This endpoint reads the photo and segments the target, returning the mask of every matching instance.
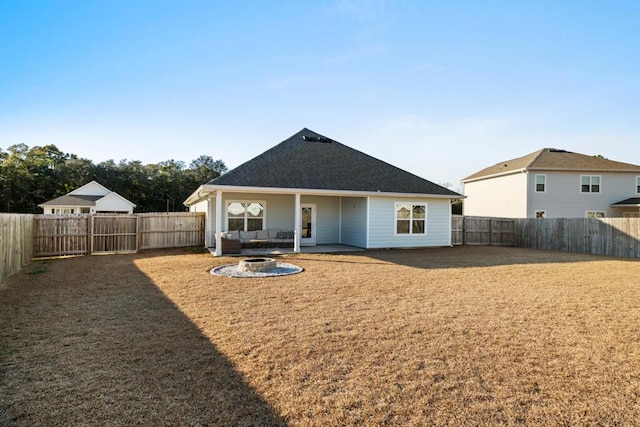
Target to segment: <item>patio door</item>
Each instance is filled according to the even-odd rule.
[[[301,231],[301,246],[312,246],[316,245],[316,204],[302,204],[301,207],[302,230]]]

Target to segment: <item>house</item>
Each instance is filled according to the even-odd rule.
[[[38,205],[39,207],[43,208],[45,214],[73,214],[100,213],[131,214],[136,205],[118,194],[106,188],[95,181],[92,181],[64,195]]]
[[[305,245],[342,244],[365,248],[382,248],[447,246],[451,244],[451,201],[462,197],[461,195],[305,128],[284,141],[229,172],[202,185],[183,202],[192,211],[206,212],[207,246],[216,246],[216,255],[222,255],[221,234],[215,232],[262,230],[293,230],[293,252],[300,252],[300,247]]]
[[[471,216],[482,216],[520,218],[564,217],[637,217],[640,211],[640,166],[606,159],[599,156],[592,156],[551,148],[545,148],[519,158],[500,162],[462,179],[465,197],[464,214]]]

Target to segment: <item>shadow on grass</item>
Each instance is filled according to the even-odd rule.
[[[133,263],[134,257],[115,255],[105,264],[105,257],[83,257],[58,260],[47,265],[47,272],[30,276],[27,271],[13,277],[0,292],[0,311],[3,320],[0,331],[0,424],[25,425],[286,425],[285,421],[246,381],[227,358],[197,328]]]

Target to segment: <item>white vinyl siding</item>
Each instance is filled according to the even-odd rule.
[[[524,173],[518,173],[509,175],[477,181],[464,183],[464,194],[466,198],[463,203],[463,209],[464,215],[471,216],[481,216],[498,217],[519,218],[526,217],[527,213],[527,180],[529,175]],[[534,187],[533,176],[531,182],[531,187]]]
[[[133,207],[131,203],[125,199],[115,193],[111,193],[106,196],[96,201],[94,211],[97,212],[114,212],[133,213]]]
[[[450,211],[451,207],[449,199],[421,199],[410,198],[405,199],[380,197],[370,197],[369,248],[390,248],[413,247],[444,246],[450,245]],[[397,201],[412,204],[421,204],[427,206],[426,234],[396,234],[395,210]]]

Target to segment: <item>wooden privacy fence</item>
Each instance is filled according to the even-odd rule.
[[[513,219],[501,218],[479,217],[475,217],[456,215],[452,215],[452,245],[482,245],[505,246],[513,246],[515,243],[515,229]]]
[[[33,215],[27,214],[0,214],[0,283],[2,283],[11,275],[16,273],[31,260],[33,252]]]
[[[516,231],[516,246],[526,248],[556,250],[562,251],[614,256],[630,258],[640,258],[640,218],[546,218],[544,219],[514,219]]]
[[[55,256],[106,253],[129,253],[144,249],[193,246],[204,245],[205,223],[205,213],[148,213],[129,215],[40,215],[34,216],[33,256]]]
[[[614,256],[632,258],[640,258],[640,218],[541,218],[521,219],[472,217],[452,215],[452,245],[505,245],[536,249],[541,249]]]

